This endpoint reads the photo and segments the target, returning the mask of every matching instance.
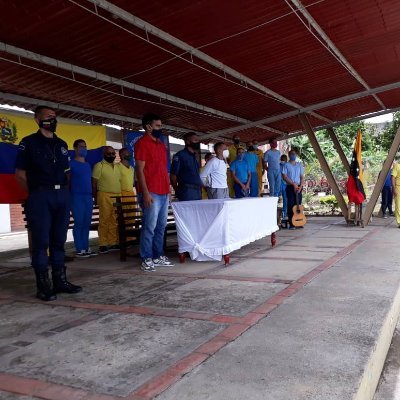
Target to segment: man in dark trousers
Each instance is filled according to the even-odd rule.
[[[184,134],[185,148],[174,155],[170,172],[170,182],[175,191],[175,195],[180,201],[201,200],[202,196],[201,191],[203,184],[200,178],[199,171],[200,167],[197,158],[198,153],[200,149],[200,144],[198,136],[193,132]]]
[[[55,110],[46,106],[38,106],[35,110],[34,118],[39,127],[38,131],[26,137],[20,142],[16,165],[16,179],[29,194],[25,207],[27,220],[32,236],[32,266],[35,272],[37,287],[37,297],[44,301],[56,300],[56,293],[77,293],[83,289],[67,281],[64,261],[65,253],[64,248],[70,215],[70,198],[68,188],[68,175],[69,168],[67,144],[56,136],[57,121]],[[48,273],[49,251],[52,273],[53,287],[50,282]]]

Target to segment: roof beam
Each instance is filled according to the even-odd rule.
[[[97,7],[101,8],[115,16],[132,25],[145,31],[146,33],[146,38],[141,38],[150,44],[155,45],[147,37],[150,34],[159,38],[169,43],[191,55],[191,59],[195,57],[203,61],[224,73],[219,77],[226,79],[227,76],[231,76],[241,83],[241,86],[245,89],[251,87],[256,89],[262,93],[271,97],[276,100],[296,109],[300,109],[303,107],[296,103],[243,74],[230,67],[183,41],[130,13],[106,0],[87,0],[88,2],[93,3],[96,8],[96,12],[83,8],[92,13],[99,15],[97,11]],[[184,61],[197,66],[193,61],[185,58],[181,55],[175,54],[176,57]],[[331,121],[323,116],[317,115],[313,115],[316,117],[331,123]],[[81,6],[73,0],[68,0],[77,6]]]
[[[89,116],[94,116],[117,121],[125,123],[132,123],[141,126],[143,122],[139,119],[121,115],[102,112],[96,110],[73,106],[55,102],[23,96],[12,94],[10,93],[0,92],[0,99],[7,101],[12,101],[18,103],[23,103],[35,105],[35,106],[39,104],[48,106],[58,110],[74,112],[81,114],[85,114]],[[163,124],[163,127],[168,130],[185,133],[194,131],[187,129],[170,125]],[[195,132],[200,135],[205,132]]]
[[[237,132],[241,130],[250,128],[255,126],[255,124],[266,124],[299,115],[301,113],[309,113],[312,111],[343,103],[375,94],[400,88],[400,82],[397,82],[386,85],[344,96],[305,107],[302,109],[288,112],[274,116],[265,118],[260,120],[237,127],[228,128],[209,134],[203,136],[202,139],[206,139],[208,135],[223,135],[229,133]],[[323,126],[334,126],[334,122]],[[383,110],[383,113],[387,113],[387,110]]]
[[[315,36],[311,30],[311,26],[315,30],[318,35],[317,40],[325,46],[334,56],[339,62],[365,89],[370,90],[369,86],[353,67],[344,56],[341,52],[316,21],[306,9],[300,0],[291,0],[285,0],[289,7],[295,12],[298,17],[308,30]],[[382,109],[386,109],[386,107],[376,94],[372,94],[374,98],[382,108]],[[300,16],[298,12],[305,18],[308,23],[308,25],[304,23]],[[296,7],[296,10],[293,10],[293,7],[289,4],[289,1]]]
[[[81,67],[52,58],[38,54],[33,52],[0,42],[0,51],[15,55],[71,72],[73,74],[79,74],[100,81],[110,84],[130,89],[165,100],[188,107],[228,120],[240,123],[248,123],[252,121],[237,116],[184,99],[174,96],[152,89],[104,74],[100,73],[96,71]],[[260,126],[263,130],[269,128]]]

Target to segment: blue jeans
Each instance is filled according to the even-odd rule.
[[[268,183],[269,181],[270,195],[272,197],[279,197],[279,193],[281,189],[281,187],[282,177],[280,169],[268,169],[267,173]]]
[[[143,259],[147,258],[151,258],[155,259],[165,254],[163,250],[165,229],[167,224],[168,210],[168,203],[169,199],[167,194],[163,195],[159,195],[154,193],[149,193],[153,199],[152,205],[148,208],[144,208],[143,196],[140,192],[138,198],[143,213],[141,234],[140,239],[140,255]]]
[[[67,189],[56,190],[52,189],[38,189],[30,192],[25,208],[28,225],[31,231],[32,243],[32,267],[38,272],[44,272],[48,270],[48,263],[49,259],[47,251],[49,250],[50,262],[53,270],[59,270],[64,267],[64,259],[65,255],[64,246],[66,240],[68,227],[70,216],[70,195]]]
[[[387,208],[390,214],[394,213],[393,212],[392,210],[393,196],[392,188],[387,186],[384,186],[382,190],[382,207],[381,207],[383,215],[385,215],[386,211]]]
[[[89,234],[92,216],[93,208],[93,200],[91,194],[77,194],[71,193],[71,209],[74,220],[73,236],[74,238],[75,248],[77,252],[86,251],[89,249]]]

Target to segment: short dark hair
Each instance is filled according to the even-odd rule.
[[[183,139],[185,142],[194,136],[198,136],[197,135],[195,132],[187,132],[183,137]]]
[[[49,106],[42,105],[38,105],[34,110],[34,115],[36,119],[40,113],[44,110],[50,110],[54,112],[56,112],[57,111],[53,108]]]
[[[152,122],[157,120],[161,120],[161,117],[154,113],[146,113],[142,118],[142,126],[145,130],[147,125],[152,123]]]
[[[119,149],[118,153],[120,156],[122,152],[126,150],[127,151],[129,152],[129,149],[125,147],[124,147],[120,149]]]
[[[289,152],[289,155],[291,153],[295,153],[297,156],[297,149],[296,148],[292,148]]]
[[[76,139],[78,140],[75,140],[73,144],[73,148],[77,148],[78,147],[80,143],[85,143],[86,146],[86,144],[85,140],[81,139]]]
[[[214,152],[217,153],[217,151],[223,144],[224,146],[224,142],[217,142],[214,146]]]
[[[206,161],[207,161],[213,156],[211,152],[209,152],[205,154],[204,159]]]
[[[282,154],[280,158],[281,161],[285,161],[286,160],[287,162],[287,158],[288,158],[286,154]]]

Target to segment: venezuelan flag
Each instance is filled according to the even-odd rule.
[[[0,204],[17,204],[22,202],[27,198],[27,193],[20,187],[15,178],[15,165],[19,142],[25,137],[38,130],[38,127],[32,116],[17,115],[0,111]],[[57,127],[57,135],[66,142],[70,151],[70,156],[73,157],[73,144],[76,139],[84,139],[88,148],[88,153],[87,160],[92,166],[102,159],[102,149],[106,144],[106,128],[103,126],[94,126],[78,123],[59,123]]]
[[[364,191],[365,185],[363,176],[362,163],[362,135],[360,129],[357,134],[350,166],[350,175],[348,179],[347,186],[347,191],[349,202],[356,204],[361,204],[366,199],[365,190]]]

